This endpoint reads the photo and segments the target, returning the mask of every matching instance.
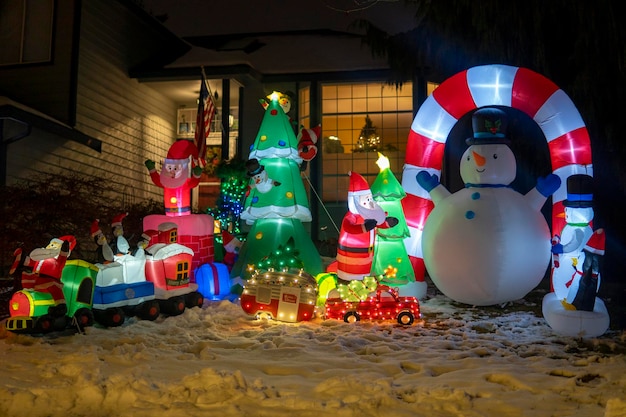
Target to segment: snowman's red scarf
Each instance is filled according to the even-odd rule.
[[[465,183],[465,188],[511,188],[511,186],[510,185],[500,184],[481,184]]]

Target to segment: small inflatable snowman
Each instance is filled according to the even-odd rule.
[[[594,214],[593,206],[592,177],[584,174],[576,174],[567,177],[567,199],[563,201],[566,224],[560,233],[554,235],[552,250],[553,256],[552,287],[553,291],[545,296],[542,303],[542,312],[549,326],[558,333],[568,336],[585,337],[596,337],[605,333],[610,323],[609,314],[603,301],[596,296],[600,285],[599,257],[604,255],[605,243],[605,234],[603,229],[593,230],[591,224]]]
[[[436,176],[424,170],[417,174],[417,182],[430,194],[434,207],[424,226],[422,241],[423,257],[429,276],[440,291],[453,300],[472,305],[494,305],[522,298],[540,283],[547,269],[551,255],[550,229],[540,210],[547,198],[560,187],[560,178],[553,174],[538,179],[537,186],[523,196],[508,186],[516,177],[516,161],[506,136],[507,114],[500,109],[488,107],[475,111],[472,119],[473,137],[465,140],[469,146],[463,155],[460,164],[460,173],[466,187],[452,194],[441,184]]]

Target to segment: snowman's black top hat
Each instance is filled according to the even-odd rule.
[[[466,139],[466,145],[495,144],[510,144],[510,140],[506,137],[506,133],[508,124],[507,114],[502,110],[492,107],[478,109],[472,116],[472,121],[473,137]]]
[[[264,166],[260,164],[258,160],[254,158],[249,160],[246,163],[247,175],[248,177],[252,177],[260,173],[264,170]]]
[[[563,201],[563,206],[577,208],[585,208],[593,206],[593,179],[590,175],[582,174],[576,174],[568,176],[567,180],[567,195],[566,200]]]

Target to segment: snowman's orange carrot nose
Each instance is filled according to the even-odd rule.
[[[472,151],[473,156],[475,161],[477,165],[478,166],[480,167],[484,165],[487,159],[474,151]]]

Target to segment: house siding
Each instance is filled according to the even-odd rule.
[[[132,16],[129,11],[117,3],[98,0],[83,3],[78,75],[77,102],[77,129],[102,141],[102,151],[99,162],[90,168],[86,167],[89,174],[99,175],[97,171],[111,174],[110,179],[113,188],[122,192],[124,196],[131,196],[138,200],[149,198],[160,199],[163,195],[161,189],[153,185],[144,164],[145,159],[162,160],[175,138],[176,104],[155,90],[129,78],[126,65],[128,53],[127,36],[132,27],[124,27],[119,30],[112,30],[122,21],[124,25],[132,25]]]
[[[12,183],[39,173],[70,171],[99,177],[110,182],[111,197],[130,204],[149,198],[162,200],[162,189],[152,184],[144,163],[146,159],[161,161],[176,138],[175,131],[177,105],[157,91],[128,77],[128,67],[137,63],[129,56],[141,41],[149,44],[151,39],[145,23],[121,3],[102,0],[91,0],[82,3],[77,69],[75,129],[102,142],[101,152],[59,136],[35,128],[30,135],[8,146],[7,183]],[[129,46],[128,36],[133,37],[133,47]]]

